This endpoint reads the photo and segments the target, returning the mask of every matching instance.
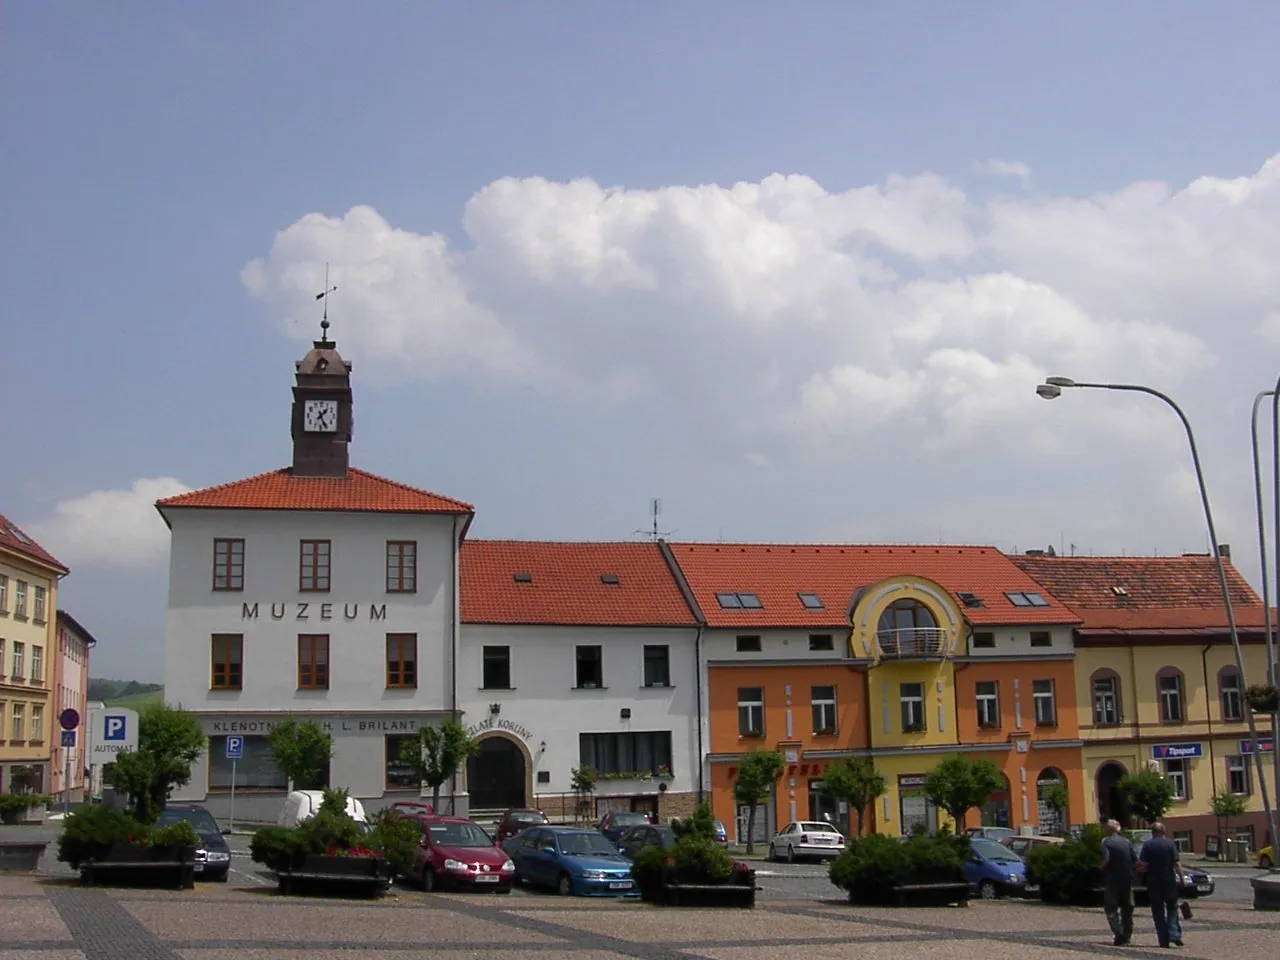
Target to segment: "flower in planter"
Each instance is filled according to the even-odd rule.
[[[1280,694],[1275,686],[1267,684],[1251,685],[1247,688],[1246,697],[1253,711],[1265,713],[1276,712],[1280,707]]]

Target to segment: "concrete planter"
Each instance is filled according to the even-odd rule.
[[[40,859],[48,845],[48,841],[8,841],[0,843],[0,872],[31,872],[36,870]]]
[[[308,886],[321,886],[336,890],[346,890],[376,896],[388,889],[392,872],[390,863],[378,857],[338,856],[308,854],[301,857],[291,866],[276,871],[279,891],[285,894],[300,892]]]
[[[1253,905],[1255,910],[1280,911],[1280,874],[1273,873],[1252,878],[1251,883],[1254,893]]]
[[[82,884],[99,884],[119,886],[175,887],[181,889],[193,889],[195,847],[179,845],[153,845],[112,843],[104,845],[92,858],[80,864],[80,879]]]

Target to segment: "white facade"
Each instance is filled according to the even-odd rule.
[[[596,740],[602,750],[620,749],[619,763],[593,763],[602,775],[595,789],[596,812],[611,805],[627,808],[622,799],[696,793],[699,786],[699,718],[694,627],[619,627],[463,624],[459,662],[459,695],[469,733],[483,741],[498,736],[518,745],[527,765],[524,787],[527,802],[553,809],[552,796],[572,797],[571,770],[584,764],[581,735],[635,735]],[[670,734],[670,776],[622,777],[620,766],[645,766],[645,758],[637,760],[627,750],[645,751],[660,734]],[[486,647],[509,649],[510,690],[485,686],[484,658]],[[601,686],[587,689],[577,687],[577,647],[600,647]],[[665,686],[646,685],[645,647],[666,647],[668,671]],[[472,807],[484,807],[493,790],[471,782],[477,767],[471,763],[467,785]]]
[[[457,607],[457,535],[466,518],[447,515],[164,507],[172,529],[165,648],[165,699],[199,715],[210,738],[209,757],[195,765],[190,783],[175,793],[174,799],[203,801],[217,815],[225,815],[230,798],[225,736],[244,736],[252,758],[236,764],[236,817],[274,819],[285,786],[268,784],[270,771],[261,759],[266,733],[282,717],[313,718],[329,730],[335,740],[329,782],[376,807],[389,790],[386,737],[410,734],[425,722],[439,722],[453,708]],[[328,689],[299,689],[299,635],[328,635]],[[326,592],[300,591],[300,552],[302,540],[330,540],[330,589]],[[387,634],[416,634],[416,687],[388,688]],[[387,592],[387,541],[416,541],[416,592]],[[238,689],[214,688],[213,635],[242,636],[241,681]],[[215,539],[244,540],[243,589],[214,590]]]

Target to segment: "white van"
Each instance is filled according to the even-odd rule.
[[[277,821],[278,825],[291,828],[312,817],[320,809],[324,796],[323,790],[300,790],[291,792],[287,797]],[[346,804],[346,814],[358,824],[367,829],[368,825],[365,811],[359,799],[348,797]]]

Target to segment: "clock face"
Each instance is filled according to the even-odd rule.
[[[334,432],[337,428],[338,405],[336,400],[307,400],[304,406],[304,429],[309,432]]]

